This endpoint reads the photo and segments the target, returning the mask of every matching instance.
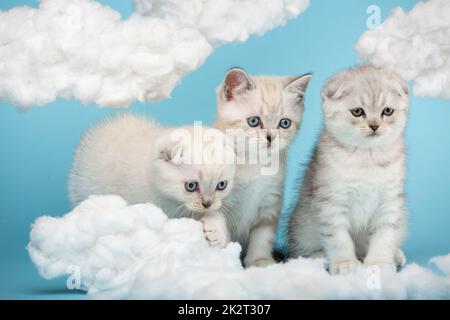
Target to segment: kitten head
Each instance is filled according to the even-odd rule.
[[[307,87],[312,75],[308,74],[298,77],[250,77],[243,69],[233,68],[227,73],[223,82],[218,88],[217,93],[218,116],[216,122],[216,127],[222,129],[238,129],[260,149],[270,149],[275,148],[284,149],[294,138],[299,128],[304,107],[304,98]]]
[[[402,135],[407,122],[408,104],[408,87],[404,80],[390,71],[367,65],[345,71],[333,77],[326,83],[322,92],[325,128],[339,143],[354,147],[369,147],[388,145],[398,140]]]
[[[168,129],[156,143],[158,152],[155,164],[155,175],[163,189],[164,196],[179,203],[179,207],[176,213],[182,216],[203,214],[214,211],[221,210],[223,200],[229,193],[233,186],[235,169],[235,155],[232,146],[221,131],[212,128],[192,127]]]

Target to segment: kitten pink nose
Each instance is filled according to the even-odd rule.
[[[208,208],[212,205],[212,201],[208,200],[209,201],[204,201],[203,200],[202,205],[204,208]]]
[[[374,124],[368,126],[375,132],[377,131],[377,129],[381,126]]]

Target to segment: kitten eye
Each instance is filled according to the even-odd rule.
[[[217,184],[216,188],[217,190],[222,191],[226,189],[227,185],[227,181],[221,181]]]
[[[382,115],[385,116],[392,116],[395,111],[393,108],[387,107],[383,110],[383,111]]]
[[[361,108],[355,108],[351,110],[350,110],[353,116],[356,117],[360,117],[364,115],[365,115],[365,113],[363,109]]]
[[[185,187],[186,191],[190,192],[194,192],[198,190],[198,183],[194,181],[190,181],[192,182],[187,182],[185,183]]]
[[[247,122],[250,127],[258,127],[260,125],[261,121],[259,117],[251,117],[247,119]]]
[[[282,129],[287,129],[291,126],[292,122],[290,119],[284,118],[280,120],[279,127],[284,128]]]

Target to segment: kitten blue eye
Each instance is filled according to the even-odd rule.
[[[291,126],[292,122],[290,119],[284,118],[282,119],[281,119],[279,123],[279,127],[284,128],[282,129],[287,129]]]
[[[227,181],[220,181],[217,185],[216,189],[220,191],[222,191],[226,189],[227,185]]]
[[[356,117],[360,117],[365,115],[364,109],[360,108],[355,108],[350,110],[353,116]]]
[[[256,127],[260,126],[261,122],[261,121],[259,117],[251,117],[247,119],[247,122],[250,127]]]
[[[198,190],[198,183],[194,181],[190,181],[192,182],[187,182],[185,183],[185,187],[186,191],[190,192],[194,192]]]

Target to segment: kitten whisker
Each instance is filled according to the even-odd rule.
[[[230,229],[230,234],[236,234],[237,226],[237,224],[233,214],[232,213],[226,206],[221,206],[223,207],[219,208],[219,212],[226,216],[226,220],[231,224],[227,224]]]
[[[173,216],[175,217],[179,216],[177,215],[179,211],[179,210],[183,208],[184,206],[184,204],[182,204],[180,205],[174,209]],[[183,211],[182,216],[184,213]]]

